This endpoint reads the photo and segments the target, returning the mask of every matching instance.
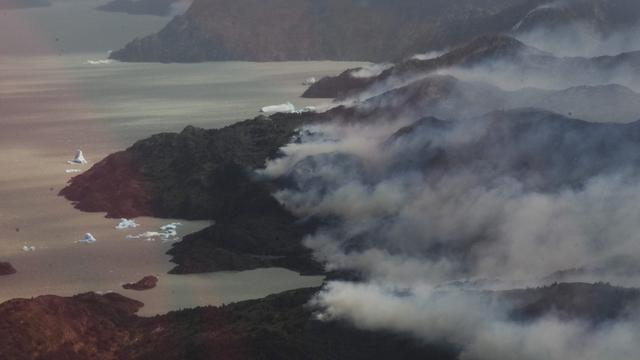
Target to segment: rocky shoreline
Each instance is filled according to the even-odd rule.
[[[282,359],[349,359],[428,359],[451,360],[459,358],[460,349],[443,341],[437,343],[429,343],[389,332],[359,329],[343,321],[329,320],[321,321],[314,315],[321,309],[309,304],[320,288],[308,288],[269,296],[263,299],[240,302],[219,307],[201,307],[148,318],[134,315],[144,304],[113,293],[102,295],[87,293],[71,297],[43,296],[31,299],[17,299],[0,304],[0,350],[5,357],[16,360],[29,359],[59,359],[79,360],[90,358],[98,360],[115,359],[127,360],[140,359]],[[511,315],[516,321],[525,322],[543,318],[551,314],[564,318],[591,322],[595,327],[620,317],[640,298],[638,291],[599,284],[594,285],[575,283],[540,288],[484,294],[489,301],[509,301],[516,304]],[[613,311],[601,312],[603,306]]]

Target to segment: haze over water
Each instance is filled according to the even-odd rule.
[[[217,304],[257,297],[294,288],[319,285],[322,277],[304,277],[283,269],[267,269],[247,272],[181,276],[166,275],[173,266],[165,253],[172,243],[125,238],[148,231],[157,231],[161,225],[176,221],[185,224],[178,229],[181,236],[207,226],[209,222],[190,222],[144,218],[138,220],[139,228],[122,231],[115,230],[118,220],[104,218],[104,214],[82,213],[56,194],[75,173],[66,173],[68,169],[85,170],[112,152],[123,150],[134,142],[157,132],[179,131],[187,125],[215,128],[256,116],[259,107],[289,101],[300,107],[322,103],[298,98],[305,88],[301,84],[306,77],[333,74],[356,64],[323,62],[287,63],[255,63],[237,62],[194,64],[160,64],[88,63],[106,58],[106,51],[126,41],[158,29],[170,19],[166,18],[101,13],[92,9],[101,3],[63,0],[48,8],[1,12],[0,34],[19,28],[25,31],[23,44],[11,44],[15,51],[0,50],[0,246],[0,261],[10,261],[19,272],[15,275],[0,278],[0,302],[13,298],[50,294],[69,295],[89,291],[116,291],[146,303],[141,314],[148,315],[198,305]],[[121,289],[123,283],[137,280],[146,275],[157,275],[161,278],[157,288],[146,292],[134,292]],[[77,149],[82,149],[90,163],[86,166],[67,165]],[[77,243],[89,231],[99,240],[93,244]],[[0,36],[1,44],[9,44],[4,36]],[[35,251],[23,251],[25,247],[35,247]],[[84,34],[78,34],[78,25],[84,29]]]

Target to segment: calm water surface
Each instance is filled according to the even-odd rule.
[[[76,149],[83,149],[90,163],[97,162],[108,154],[125,148],[137,140],[158,132],[179,131],[188,124],[213,128],[256,116],[261,106],[291,101],[297,106],[322,105],[325,101],[299,99],[304,87],[301,83],[308,77],[332,74],[358,64],[326,62],[262,63],[235,62],[196,64],[134,64],[94,62],[105,58],[105,53],[74,53],[76,54],[0,57],[0,214],[0,261],[10,261],[17,269],[19,274],[0,278],[0,300],[49,294],[69,295],[89,291],[116,291],[147,303],[141,314],[150,315],[198,305],[217,304],[259,297],[289,289],[319,285],[322,277],[304,277],[284,269],[266,269],[246,272],[180,276],[166,275],[172,266],[166,253],[172,243],[158,239],[128,239],[126,235],[135,235],[148,231],[156,231],[164,224],[179,221],[179,237],[207,226],[209,222],[192,222],[146,218],[138,219],[140,228],[116,231],[117,220],[103,218],[104,214],[81,213],[56,194],[74,174],[65,172],[71,169],[83,171],[89,167],[76,167],[66,164]],[[146,293],[121,290],[121,285],[150,274],[160,275],[159,287]],[[77,243],[87,231],[99,240],[93,244]]]

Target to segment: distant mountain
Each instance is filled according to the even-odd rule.
[[[570,38],[593,36],[606,37],[636,25],[640,15],[640,4],[634,0],[572,0],[564,1],[542,0],[434,0],[428,1],[416,0],[394,1],[382,0],[296,0],[267,0],[260,2],[241,0],[231,3],[221,0],[196,0],[184,16],[176,17],[162,30],[156,34],[130,42],[122,49],[113,53],[111,58],[124,61],[189,62],[232,60],[270,61],[295,60],[354,60],[379,62],[391,61],[427,51],[446,49],[468,41],[478,35],[490,33],[510,33],[524,37],[533,33],[541,41],[550,40],[548,36],[562,29]],[[123,4],[133,0],[115,0]]]
[[[640,42],[638,35],[640,28],[640,2],[633,0],[564,0],[541,5],[531,10],[513,29],[511,33],[527,43],[563,56],[586,56],[611,55],[640,49]]]
[[[563,1],[553,1],[539,6],[531,10],[513,29],[517,32],[542,31],[550,34],[562,28],[585,26],[603,35],[607,35],[619,30],[637,25],[640,18],[640,2],[633,0],[565,0]]]
[[[524,57],[537,57],[543,59],[551,59],[553,55],[528,46],[512,37],[501,35],[486,35],[475,38],[468,43],[436,57],[425,59],[413,57],[399,61],[377,75],[363,76],[357,75],[363,68],[349,69],[334,77],[326,77],[321,79],[306,90],[302,97],[313,98],[344,98],[375,86],[384,89],[390,87],[382,83],[386,81],[399,82],[406,81],[417,76],[429,74],[439,70],[457,67],[470,67],[474,65],[487,62],[498,61],[518,62]]]
[[[51,6],[50,2],[46,0],[0,0],[0,10],[24,9],[27,8],[44,7]]]
[[[361,69],[349,69],[334,77],[328,77],[321,79],[306,90],[302,97],[317,98],[345,98],[363,93],[380,92],[437,72],[451,73],[460,76],[470,76],[474,79],[492,81],[498,84],[506,80],[511,87],[541,86],[559,89],[585,85],[604,85],[615,83],[632,86],[640,80],[640,51],[624,53],[615,56],[583,57],[558,57],[525,44],[511,37],[504,35],[488,35],[479,37],[467,44],[454,49],[440,56],[428,59],[412,58],[398,62],[377,75],[369,76],[356,76]]]
[[[625,123],[640,120],[640,94],[620,85],[581,86],[558,90],[547,90],[531,88],[509,91],[504,90],[494,85],[479,81],[464,81],[449,75],[430,75],[403,86],[398,87],[355,104],[348,110],[351,117],[364,119],[370,118],[410,116],[416,114],[450,120],[469,118],[494,111],[532,107],[546,110],[571,117],[596,122],[618,122]]]
[[[231,2],[223,0],[196,0],[185,15],[176,17],[159,33],[133,41],[111,55],[113,59],[125,61],[190,62],[229,60],[277,61],[286,60],[350,60],[389,61],[430,49],[436,49],[467,41],[479,34],[506,31],[512,28],[533,8],[546,1],[540,0],[464,0],[434,1],[412,0],[399,1],[377,0],[267,0],[263,1],[239,0]]]
[[[105,4],[97,7],[97,10],[109,12],[114,12],[125,13],[133,15],[144,15],[169,16],[182,14],[190,4],[190,0],[113,0]]]

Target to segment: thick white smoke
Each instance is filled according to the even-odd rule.
[[[419,167],[399,168],[401,164],[424,157],[418,150],[427,143],[435,147],[470,142],[484,129],[466,125],[454,131],[435,135],[424,134],[390,144],[386,141],[398,127],[386,122],[378,126],[366,125],[312,127],[302,131],[308,134],[301,143],[292,144],[283,149],[287,156],[270,163],[264,173],[273,176],[291,176],[297,183],[299,188],[280,191],[275,196],[300,217],[338,217],[340,221],[310,237],[307,242],[332,268],[352,268],[394,281],[405,282],[413,278],[442,282],[470,278],[479,278],[535,282],[556,272],[572,269],[600,269],[614,258],[639,256],[637,225],[640,221],[640,183],[637,178],[622,172],[590,178],[579,188],[564,188],[552,193],[528,190],[531,186],[505,173],[492,178],[477,169],[458,169],[434,178],[426,178]],[[598,277],[590,280],[621,282],[626,285],[640,285],[635,278],[619,279],[616,268],[613,274],[598,273]],[[345,253],[342,248],[344,243],[360,236],[368,238],[362,249]],[[427,254],[444,245],[453,252],[449,255],[429,259]]]
[[[634,358],[640,349],[639,323],[632,318],[627,321],[616,322],[595,328],[578,321],[564,321],[551,317],[540,319],[532,323],[517,323],[504,318],[504,304],[491,303],[484,297],[466,293],[439,291],[426,286],[416,286],[409,292],[392,287],[378,284],[353,284],[333,282],[316,298],[315,303],[326,309],[318,316],[322,319],[346,319],[363,329],[376,330],[393,330],[418,337],[427,341],[464,344],[460,356],[460,360],[563,360],[570,359],[593,360]]]
[[[628,151],[612,152],[609,144],[575,129],[591,125],[539,111],[540,121],[551,118],[571,125],[537,129],[535,120],[504,128],[491,127],[482,112],[458,121],[422,120],[422,126],[407,127],[423,116],[436,114],[445,119],[459,119],[461,104],[473,104],[473,100],[485,102],[496,97],[474,92],[429,90],[420,96],[439,95],[438,102],[418,105],[400,98],[401,92],[390,93],[428,75],[415,73],[412,78],[389,79],[356,96],[355,106],[368,115],[365,122],[338,119],[300,129],[300,137],[282,149],[284,156],[268,163],[261,175],[286,179],[290,185],[274,195],[298,217],[320,219],[322,226],[304,242],[330,270],[355,270],[364,280],[358,283],[331,281],[314,300],[320,319],[345,319],[364,329],[397,331],[426,341],[449,343],[461,349],[461,359],[476,360],[502,359],[535,360],[585,359],[590,360],[634,358],[640,351],[640,330],[634,310],[623,319],[597,325],[559,318],[553,314],[527,322],[517,322],[509,317],[510,303],[489,298],[481,290],[500,290],[545,285],[557,281],[609,282],[617,285],[640,287],[640,268],[634,259],[640,258],[640,180],[636,166],[634,141],[630,139]],[[494,61],[465,69],[443,69],[440,73],[475,82],[482,81],[506,92],[516,90],[509,98],[524,97],[528,101],[543,92],[532,87],[562,90],[576,86],[565,99],[581,115],[596,118],[602,116],[583,94],[591,92],[583,86],[622,83],[637,90],[637,78],[629,67],[621,66],[576,76],[543,67],[538,63],[524,71],[522,64]],[[598,88],[602,94],[609,93],[608,101],[637,95],[618,86]],[[544,141],[559,134],[561,139],[577,147],[574,152]],[[634,107],[613,107],[608,111],[624,113],[620,118],[633,119]],[[502,100],[488,105],[471,107],[467,109],[492,111],[506,103]],[[526,116],[517,112],[506,112],[504,121],[518,122]],[[515,137],[525,131],[540,132],[537,137]],[[532,157],[520,157],[518,151],[540,151]],[[381,101],[359,102],[385,93]],[[549,102],[562,93],[544,93]],[[490,141],[500,141],[502,148],[492,148]],[[602,153],[611,154],[607,157],[590,158]],[[627,134],[631,128],[610,134]],[[608,124],[601,131],[612,131]]]
[[[572,269],[581,269],[564,280],[603,281],[640,287],[639,269],[631,261],[619,262],[640,257],[640,236],[636,230],[640,219],[640,180],[623,171],[590,179],[583,187],[551,193],[527,190],[528,186],[506,176],[488,184],[484,176],[461,169],[430,182],[419,170],[393,171],[399,163],[410,161],[406,155],[416,152],[425,137],[443,144],[470,142],[485,129],[465,126],[449,134],[415,136],[409,140],[388,141],[397,128],[386,122],[375,124],[342,126],[333,124],[304,129],[302,142],[285,147],[286,157],[271,162],[264,173],[274,176],[291,176],[299,187],[278,192],[276,197],[300,217],[339,218],[306,239],[306,243],[330,269],[356,270],[368,280],[363,284],[331,282],[315,300],[315,304],[324,309],[318,316],[323,319],[345,319],[364,329],[399,331],[427,341],[450,343],[463,348],[461,359],[587,359],[620,358],[640,351],[637,322],[629,321],[616,322],[596,328],[578,321],[566,321],[551,316],[528,323],[517,323],[508,319],[509,304],[489,302],[486,297],[449,285],[455,282],[481,283],[485,289],[504,289],[549,284],[554,273]]]

